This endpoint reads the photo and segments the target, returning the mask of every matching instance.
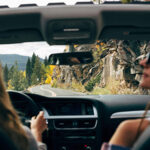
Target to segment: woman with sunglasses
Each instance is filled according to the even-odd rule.
[[[104,143],[102,146],[101,150],[130,150],[134,144],[137,140],[138,138],[149,125],[150,124],[149,120],[143,119],[136,119],[132,120],[128,120],[124,121],[120,124],[112,137],[109,142],[110,143]],[[146,89],[150,89],[150,54],[149,52],[146,56],[146,58],[140,61],[140,65],[144,68],[141,81],[140,84],[140,86]]]

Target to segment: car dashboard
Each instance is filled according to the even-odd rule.
[[[45,142],[49,145],[50,149],[64,150],[71,149],[83,149],[87,150],[92,149],[98,149],[97,135],[98,115],[96,104],[89,99],[71,97],[51,98],[41,96],[41,98],[46,100],[42,100],[37,97],[37,95],[33,94],[29,94],[32,98],[33,99],[37,98],[36,102],[44,112],[46,120],[47,120],[48,124],[48,131],[49,141]]]
[[[55,150],[74,150],[76,149],[81,150],[85,149],[86,150],[99,150],[103,142],[108,142],[108,141],[114,132],[119,123],[124,120],[128,119],[132,119],[141,118],[145,108],[146,104],[149,102],[150,96],[146,95],[105,95],[77,96],[79,97],[72,96],[60,97],[62,96],[56,97],[48,97],[30,93],[25,93],[25,95],[29,96],[35,103],[37,105],[38,109],[44,111],[44,115],[48,125],[48,130],[44,132],[43,137],[43,141],[48,145],[48,149]],[[18,96],[15,97],[16,91],[13,98],[13,105],[21,112],[24,108],[24,113],[26,113],[25,123],[30,122],[31,114],[33,108],[27,105],[25,107],[25,101]],[[147,117],[150,116],[149,112]],[[11,99],[12,99],[11,93],[10,95]]]

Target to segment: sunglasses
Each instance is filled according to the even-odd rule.
[[[150,65],[150,52],[148,52],[146,56],[146,64],[149,65]]]

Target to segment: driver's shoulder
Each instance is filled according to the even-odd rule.
[[[24,131],[25,130],[28,140],[29,146],[29,150],[38,150],[38,146],[36,141],[32,133],[31,134],[31,130],[26,126],[23,126]]]
[[[47,148],[46,144],[45,144],[41,142],[37,142],[34,137],[30,129],[31,128],[26,127],[28,126],[23,126],[24,129],[26,133],[28,139],[29,145],[29,150],[47,150]]]

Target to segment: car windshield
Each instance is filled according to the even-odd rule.
[[[113,94],[145,94],[148,92],[138,87],[140,81],[142,70],[141,65],[140,67],[139,62],[147,52],[150,46],[148,41],[141,41],[135,40],[131,41],[125,40],[119,40],[111,39],[109,40],[101,40],[94,44],[78,45],[73,45],[51,46],[44,42],[40,42],[0,45],[0,57],[1,63],[3,67],[4,78],[8,90],[15,90],[36,93],[47,96],[56,96],[79,95],[88,95]],[[92,51],[94,59],[92,63],[79,65],[49,65],[49,55],[53,53],[67,52],[71,49],[74,51]]]
[[[14,44],[0,44],[0,62],[2,66],[5,83],[8,90],[13,90],[29,92],[35,93],[47,96],[59,96],[82,95],[89,95],[112,94],[148,94],[148,91],[140,88],[139,84],[141,77],[142,72],[142,68],[139,64],[140,60],[146,55],[149,50],[150,45],[149,41],[129,40],[122,40],[111,39],[107,40],[98,40],[95,44],[75,45],[49,45],[45,42],[33,42]],[[50,63],[49,56],[54,53],[65,53],[71,51],[77,52],[82,51],[88,51],[92,52],[93,58],[93,62],[88,64],[68,65],[51,65]],[[80,0],[57,0],[53,1],[45,0],[41,1],[37,0],[16,0],[15,2],[10,0],[6,0],[4,1],[0,1],[0,5],[7,5],[10,7],[17,7],[23,4],[36,4],[39,6],[46,6],[48,3],[63,2],[68,5],[73,5]],[[110,1],[98,0],[91,1],[96,4],[107,2],[119,2],[116,0]],[[127,0],[122,0],[123,4]],[[88,0],[82,0],[83,3]]]

